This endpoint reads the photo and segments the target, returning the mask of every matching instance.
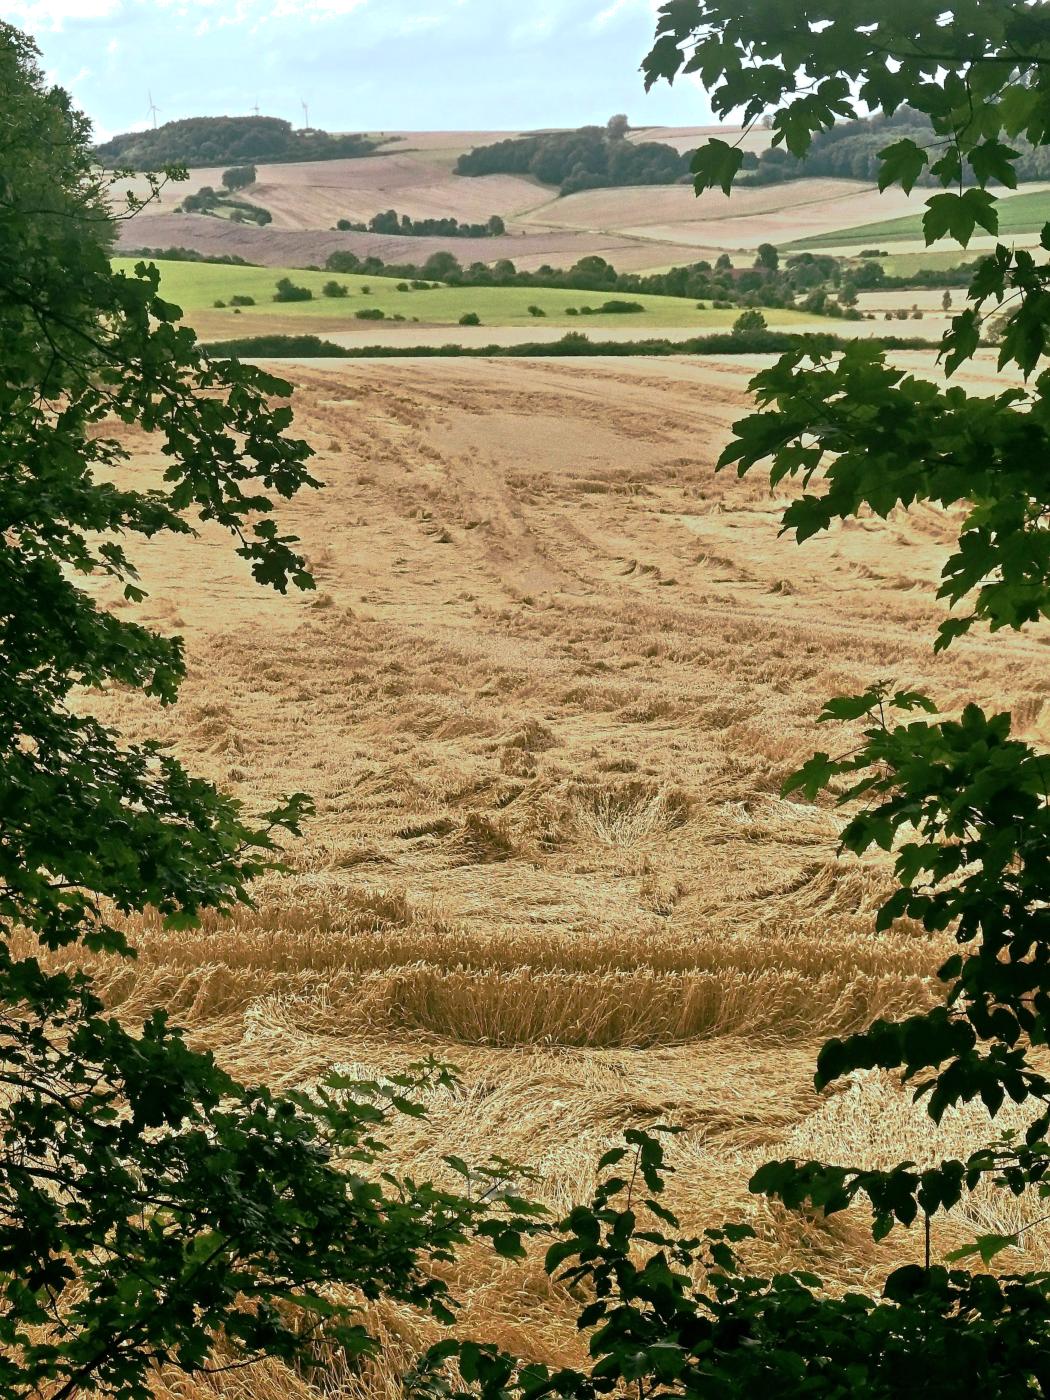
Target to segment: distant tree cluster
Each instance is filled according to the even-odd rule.
[[[121,251],[121,256],[158,260],[179,261],[244,266],[256,266],[241,255],[228,253],[218,254],[206,254],[193,249],[180,246],[158,247],[145,246]]]
[[[752,152],[745,154],[740,184],[766,185],[804,178],[825,177],[877,181],[880,165],[877,154],[892,142],[907,138],[926,148],[936,139],[928,119],[911,107],[903,106],[890,116],[879,113],[870,117],[838,122],[831,129],[815,133],[805,156],[795,157],[782,146],[772,147],[758,155]],[[1023,181],[1050,179],[1050,153],[1044,148],[1036,148],[1022,139],[1013,143],[1022,154],[1016,165],[1017,177]],[[926,168],[916,183],[928,186],[937,185],[937,178]],[[964,175],[964,183],[974,183],[972,170],[967,165]]]
[[[506,232],[506,225],[501,216],[494,214],[484,223],[461,223],[454,217],[415,219],[391,209],[374,215],[367,224],[363,222],[354,222],[344,218],[337,221],[336,228],[340,231],[370,232],[405,236],[465,238],[477,238],[503,236]]]
[[[194,167],[238,163],[242,168],[256,162],[280,163],[370,156],[380,143],[362,135],[332,135],[324,131],[294,129],[289,121],[272,117],[250,116],[242,117],[204,117],[176,120],[153,129],[118,135],[94,148],[93,155],[103,165],[151,171],[172,163]]]
[[[313,293],[311,289],[293,283],[289,277],[282,277],[277,281],[273,301],[278,302],[299,302],[313,299]]]
[[[261,226],[269,224],[273,218],[269,210],[232,195],[227,191],[216,191],[212,186],[204,186],[196,192],[185,196],[179,207],[181,212],[219,215],[235,222],[253,222]]]
[[[690,156],[662,143],[626,141],[627,119],[617,115],[606,127],[588,126],[569,132],[560,132],[507,139],[490,145],[477,147],[459,157],[454,171],[465,176],[512,174],[532,176],[543,183],[557,186],[562,195],[592,188],[676,183],[690,178]]]
[[[255,183],[257,176],[256,166],[252,163],[248,165],[233,167],[223,172],[222,183],[227,190],[233,192]]]
[[[850,265],[834,256],[804,252],[790,255],[782,262],[774,245],[760,246],[754,267],[734,267],[727,253],[720,256],[714,265],[706,260],[652,274],[622,273],[599,255],[583,256],[567,270],[544,265],[533,271],[519,270],[511,260],[501,259],[491,265],[476,260],[465,268],[451,251],[441,250],[421,264],[386,264],[376,256],[362,257],[346,249],[331,253],[325,267],[333,272],[434,280],[453,285],[545,287],[560,289],[675,296],[707,301],[717,307],[796,307],[813,313],[857,319],[861,313],[855,310],[855,290],[877,285],[889,288],[904,283],[904,279],[886,278],[879,264]],[[960,280],[956,272],[952,285]]]

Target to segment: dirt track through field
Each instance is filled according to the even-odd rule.
[[[931,687],[948,709],[968,698],[1014,707],[1023,732],[1042,736],[1050,722],[1044,646],[1035,637],[974,639],[936,660],[929,646],[941,610],[930,601],[950,530],[942,514],[925,508],[886,523],[864,519],[800,549],[776,535],[779,498],[763,482],[711,471],[732,422],[748,408],[745,363],[679,361],[372,363],[295,369],[297,426],[313,443],[326,489],[288,506],[281,519],[303,537],[318,592],[288,601],[258,592],[217,536],[142,549],[149,619],[186,634],[191,672],[179,709],[167,715],[126,696],[92,703],[137,738],[154,735],[257,808],[291,788],[314,793],[319,814],[290,856],[295,873],[263,882],[257,909],[187,935],[144,926],[136,965],[98,965],[112,1004],[128,1016],[160,1001],[241,1074],[300,1084],[335,1063],[376,1074],[432,1051],[462,1067],[463,1091],[435,1099],[429,1125],[408,1125],[393,1138],[397,1163],[441,1176],[443,1152],[481,1160],[496,1150],[535,1167],[542,1196],[561,1207],[589,1189],[595,1157],[629,1124],[681,1123],[672,1198],[692,1228],[742,1212],[759,1228],[758,1265],[814,1265],[843,1283],[865,1279],[893,1258],[918,1258],[919,1241],[906,1234],[874,1247],[856,1215],[805,1224],[746,1197],[747,1172],[767,1156],[791,1153],[877,1160],[965,1147],[968,1118],[950,1116],[934,1138],[892,1083],[870,1074],[821,1099],[811,1089],[813,1051],[823,1033],[928,1002],[943,947],[908,927],[877,938],[869,930],[887,874],[880,860],[837,861],[835,810],[779,797],[781,779],[819,744],[846,742],[814,728],[823,699],[885,677]],[[477,1256],[454,1271],[475,1333],[556,1362],[574,1356],[571,1301],[545,1283],[535,1259],[520,1272]],[[396,1366],[432,1333],[396,1308],[371,1312],[389,1344],[387,1359],[325,1394],[394,1396]],[[216,1386],[228,1396],[316,1396],[320,1390],[275,1366]],[[1047,1233],[1031,1231],[1028,1249],[1046,1264]],[[132,439],[145,469],[159,465],[148,444]],[[1008,1223],[978,1201],[984,1230]],[[956,1226],[934,1239],[938,1252],[959,1242]],[[214,1395],[203,1382],[172,1394]]]

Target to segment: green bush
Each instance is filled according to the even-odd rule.
[[[256,304],[254,297],[249,295],[235,294],[229,298],[228,304],[232,307],[252,306]]]
[[[459,319],[458,324],[462,326],[477,326],[481,324],[480,316],[475,312],[465,312]]]
[[[278,302],[299,302],[313,299],[313,293],[311,289],[294,284],[289,277],[282,277],[277,283],[273,301]]]
[[[379,308],[360,308],[355,313],[355,318],[363,320],[372,320],[376,321],[385,319],[385,312]]]
[[[322,289],[322,295],[328,298],[343,298],[347,296],[349,289],[347,285],[338,282],[333,279],[324,283]]]
[[[754,308],[743,311],[733,324],[732,331],[734,335],[743,335],[766,331],[768,327],[767,321],[761,312]]]

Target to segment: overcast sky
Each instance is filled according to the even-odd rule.
[[[192,115],[244,114],[254,109],[302,124],[301,101],[308,101],[310,124],[333,130],[526,128],[603,122],[611,113],[625,111],[633,124],[694,125],[712,120],[703,92],[689,82],[645,94],[638,67],[652,40],[657,0],[0,0],[0,16],[34,33],[49,77],[67,87],[95,123],[99,138],[148,124],[148,92],[159,109],[159,122]]]

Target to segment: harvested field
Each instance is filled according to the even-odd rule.
[[[235,253],[254,263],[269,266],[323,266],[329,254],[337,250],[351,251],[362,257],[376,255],[386,262],[423,264],[433,252],[452,250],[462,263],[510,258],[518,268],[533,270],[545,264],[567,267],[584,255],[599,254],[623,271],[637,271],[695,261],[703,254],[698,248],[674,243],[657,243],[620,234],[600,234],[568,230],[522,231],[504,236],[479,239],[427,237],[338,232],[331,229],[293,230],[234,223],[213,216],[146,213],[121,226],[116,251],[144,247],[186,246],[208,255]]]
[[[765,240],[778,245],[801,234],[816,238],[825,230],[841,229],[844,220],[855,216],[858,222],[876,213],[895,215],[922,205],[919,198],[894,189],[880,196],[876,188],[858,181],[814,179],[760,187],[739,186],[729,198],[716,189],[697,197],[690,185],[588,190],[542,205],[524,217],[527,224],[644,236],[652,241],[724,248],[753,248]]]
[[[712,136],[740,145],[744,150],[758,152],[768,149],[771,143],[772,131],[757,125],[745,133],[742,129],[724,126],[688,127],[634,127],[626,139],[638,142],[657,142],[669,145],[682,152],[694,149]]]
[[[746,1196],[748,1170],[770,1155],[854,1155],[874,1162],[960,1151],[979,1113],[949,1114],[936,1132],[889,1080],[871,1072],[818,1097],[810,1075],[820,1036],[929,1001],[943,945],[907,927],[875,937],[871,914],[887,882],[883,860],[837,861],[838,812],[777,796],[783,776],[818,744],[813,717],[825,697],[885,677],[932,687],[946,709],[967,698],[1014,707],[1023,733],[1050,738],[1045,647],[1033,637],[973,637],[939,658],[929,646],[941,610],[930,600],[950,529],[937,510],[851,523],[801,549],[776,535],[780,498],[761,480],[712,475],[714,457],[748,401],[741,362],[365,363],[295,370],[297,428],[313,442],[325,491],[285,508],[281,521],[303,537],[318,592],[288,600],[259,591],[216,533],[141,548],[148,620],[186,636],[191,675],[173,714],[121,693],[84,702],[136,738],[155,737],[257,809],[296,787],[315,794],[319,814],[289,856],[293,873],[261,882],[255,908],[187,934],[140,923],[136,963],[89,957],[112,1008],[127,1017],[162,1003],[229,1067],[277,1085],[303,1084],[334,1063],[372,1077],[432,1052],[461,1066],[463,1089],[434,1096],[430,1119],[388,1133],[397,1165],[441,1177],[443,1152],[478,1161],[497,1151],[535,1167],[540,1195],[560,1208],[589,1190],[595,1159],[627,1125],[679,1122],[670,1201],[691,1228],[744,1214],[759,1230],[755,1264],[815,1266],[840,1284],[862,1284],[893,1260],[921,1258],[921,1239],[905,1231],[874,1246],[858,1213],[805,1222]],[[574,1302],[545,1279],[536,1256],[521,1268],[476,1253],[450,1271],[473,1334],[560,1364],[575,1356]],[[388,1345],[379,1364],[291,1375],[277,1363],[212,1379],[171,1381],[178,1400],[396,1396],[396,1370],[435,1333],[407,1313],[385,1304],[367,1314]],[[1015,1228],[1009,1205],[975,1198],[980,1230]],[[163,466],[151,443],[124,429],[144,476]],[[938,1255],[961,1241],[963,1213],[933,1235]],[[1046,1226],[1024,1236],[1031,1261],[1050,1263]],[[987,355],[963,379],[982,387],[995,382]]]
[[[509,258],[525,270],[548,263],[567,267],[583,255],[598,254],[627,272],[716,258],[723,250],[750,250],[766,240],[777,244],[802,238],[819,240],[847,225],[908,214],[921,207],[921,197],[892,190],[881,196],[871,185],[843,180],[806,180],[759,188],[739,187],[730,201],[717,190],[696,198],[690,184],[591,190],[561,198],[553,188],[519,176],[458,177],[452,172],[456,156],[478,139],[485,142],[501,133],[403,133],[403,139],[371,158],[258,166],[258,180],[244,196],[271,211],[274,223],[263,228],[212,217],[174,213],[180,198],[204,184],[220,186],[222,169],[194,170],[188,183],[168,187],[146,213],[121,226],[118,248],[188,246],[208,255],[233,253],[268,266],[323,264],[331,251],[343,249],[393,262],[423,263],[432,253],[451,247],[463,263]],[[497,213],[506,220],[508,235],[497,238],[457,239],[338,232],[333,228],[339,217],[366,223],[375,213],[392,208],[416,218],[454,216],[463,222],[480,222]],[[674,129],[674,144],[696,145],[715,129]],[[661,139],[659,129],[635,137]],[[146,187],[140,178],[131,184],[141,195]],[[748,139],[769,143],[765,131]]]

